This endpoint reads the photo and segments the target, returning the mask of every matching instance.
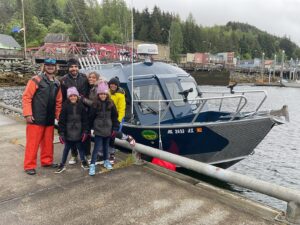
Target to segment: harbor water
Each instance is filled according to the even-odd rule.
[[[284,105],[288,105],[290,116],[290,122],[279,126],[275,126],[259,145],[255,148],[255,153],[244,160],[231,167],[229,170],[259,179],[287,187],[296,189],[300,189],[300,152],[299,154],[300,145],[300,88],[261,87],[249,86],[237,86],[234,90],[266,90],[268,94],[268,98],[262,106],[262,110],[279,109]],[[243,188],[228,184],[219,184],[219,185],[235,192],[237,192],[250,198],[267,204],[276,208],[282,209],[286,209],[286,203],[278,200]],[[1,96],[0,100],[6,104],[21,108],[21,97],[24,87],[8,87],[6,88],[0,88],[0,92]],[[253,108],[262,98],[262,94],[256,94],[252,95],[246,95],[249,101],[248,106],[246,110]],[[225,91],[229,93],[229,88],[218,86],[200,86],[202,91]],[[223,101],[224,108],[230,104]],[[213,181],[215,185],[217,183]]]
[[[272,183],[300,190],[300,105],[300,88],[263,87],[249,86],[237,86],[234,90],[238,91],[251,90],[267,90],[268,96],[262,107],[262,110],[279,109],[284,105],[288,105],[289,110],[290,122],[279,126],[275,126],[270,132],[256,148],[254,154],[242,161],[229,168],[229,170]],[[282,209],[286,209],[286,203],[282,201],[236,186],[226,184],[225,187],[231,190],[239,193],[257,201],[259,201],[276,208]],[[218,91],[226,91],[227,88],[215,86],[200,86],[201,90]],[[253,105],[263,97],[256,94],[252,95],[248,95],[246,95],[249,101],[249,106]]]

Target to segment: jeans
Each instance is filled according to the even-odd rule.
[[[90,135],[84,143],[83,141],[83,147],[85,152],[85,156],[87,156],[91,155],[90,148],[91,150],[91,138]],[[75,146],[74,145],[71,149],[71,153],[73,157],[77,157],[78,155],[77,147]]]
[[[97,156],[99,149],[103,149],[103,152],[104,160],[107,160],[108,158],[108,146],[110,138],[111,137],[103,137],[95,135],[94,142],[95,142],[94,147],[92,154],[91,164],[95,164],[97,157]]]
[[[81,161],[84,161],[85,159],[85,150],[82,142],[80,141],[67,141],[66,139],[65,144],[65,146],[63,152],[62,159],[61,163],[64,165],[65,165],[70,149],[77,148],[79,151],[79,153]]]

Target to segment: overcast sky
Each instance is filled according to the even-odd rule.
[[[135,8],[139,9],[140,11],[146,7],[152,10],[155,4],[163,11],[167,11],[177,13],[180,15],[181,19],[185,20],[189,13],[192,13],[197,23],[205,26],[224,25],[229,21],[234,21],[246,23],[253,25],[262,30],[266,31],[271,34],[282,37],[285,35],[300,46],[300,0],[129,0],[125,0],[130,8],[132,1]]]

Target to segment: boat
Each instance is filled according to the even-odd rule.
[[[287,105],[280,110],[273,110],[264,111],[260,110],[267,97],[266,91],[234,91],[234,85],[229,86],[230,90],[226,92],[219,92],[212,96],[205,96],[213,93],[202,91],[192,76],[177,66],[162,62],[156,62],[152,60],[152,55],[157,53],[157,45],[145,44],[137,48],[137,53],[145,58],[145,61],[124,65],[120,63],[100,64],[94,59],[87,63],[88,59],[81,59],[82,72],[86,74],[93,71],[97,72],[107,80],[117,76],[120,81],[120,86],[126,91],[126,115],[122,130],[124,133],[132,135],[138,143],[156,148],[206,163],[212,164],[223,168],[227,168],[253,154],[255,147],[259,144],[275,125],[284,124],[288,118]],[[262,98],[253,109],[245,111],[248,101],[246,94],[257,93],[262,94]],[[237,103],[231,106],[232,110],[228,110],[224,105],[230,99]],[[218,102],[216,110],[210,108],[211,102]]]

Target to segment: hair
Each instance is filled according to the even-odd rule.
[[[114,104],[112,100],[111,99],[110,95],[108,94],[106,94],[107,96],[105,101],[107,106],[107,109],[111,109],[112,108]],[[99,103],[100,99],[99,98],[99,94],[97,94],[97,98],[94,100],[93,105],[95,107],[99,107],[99,109],[101,109],[101,105]]]
[[[88,76],[89,78],[89,76],[94,74],[96,76],[97,80],[99,80],[101,76],[100,75],[100,74],[95,71],[93,71],[89,73]]]

